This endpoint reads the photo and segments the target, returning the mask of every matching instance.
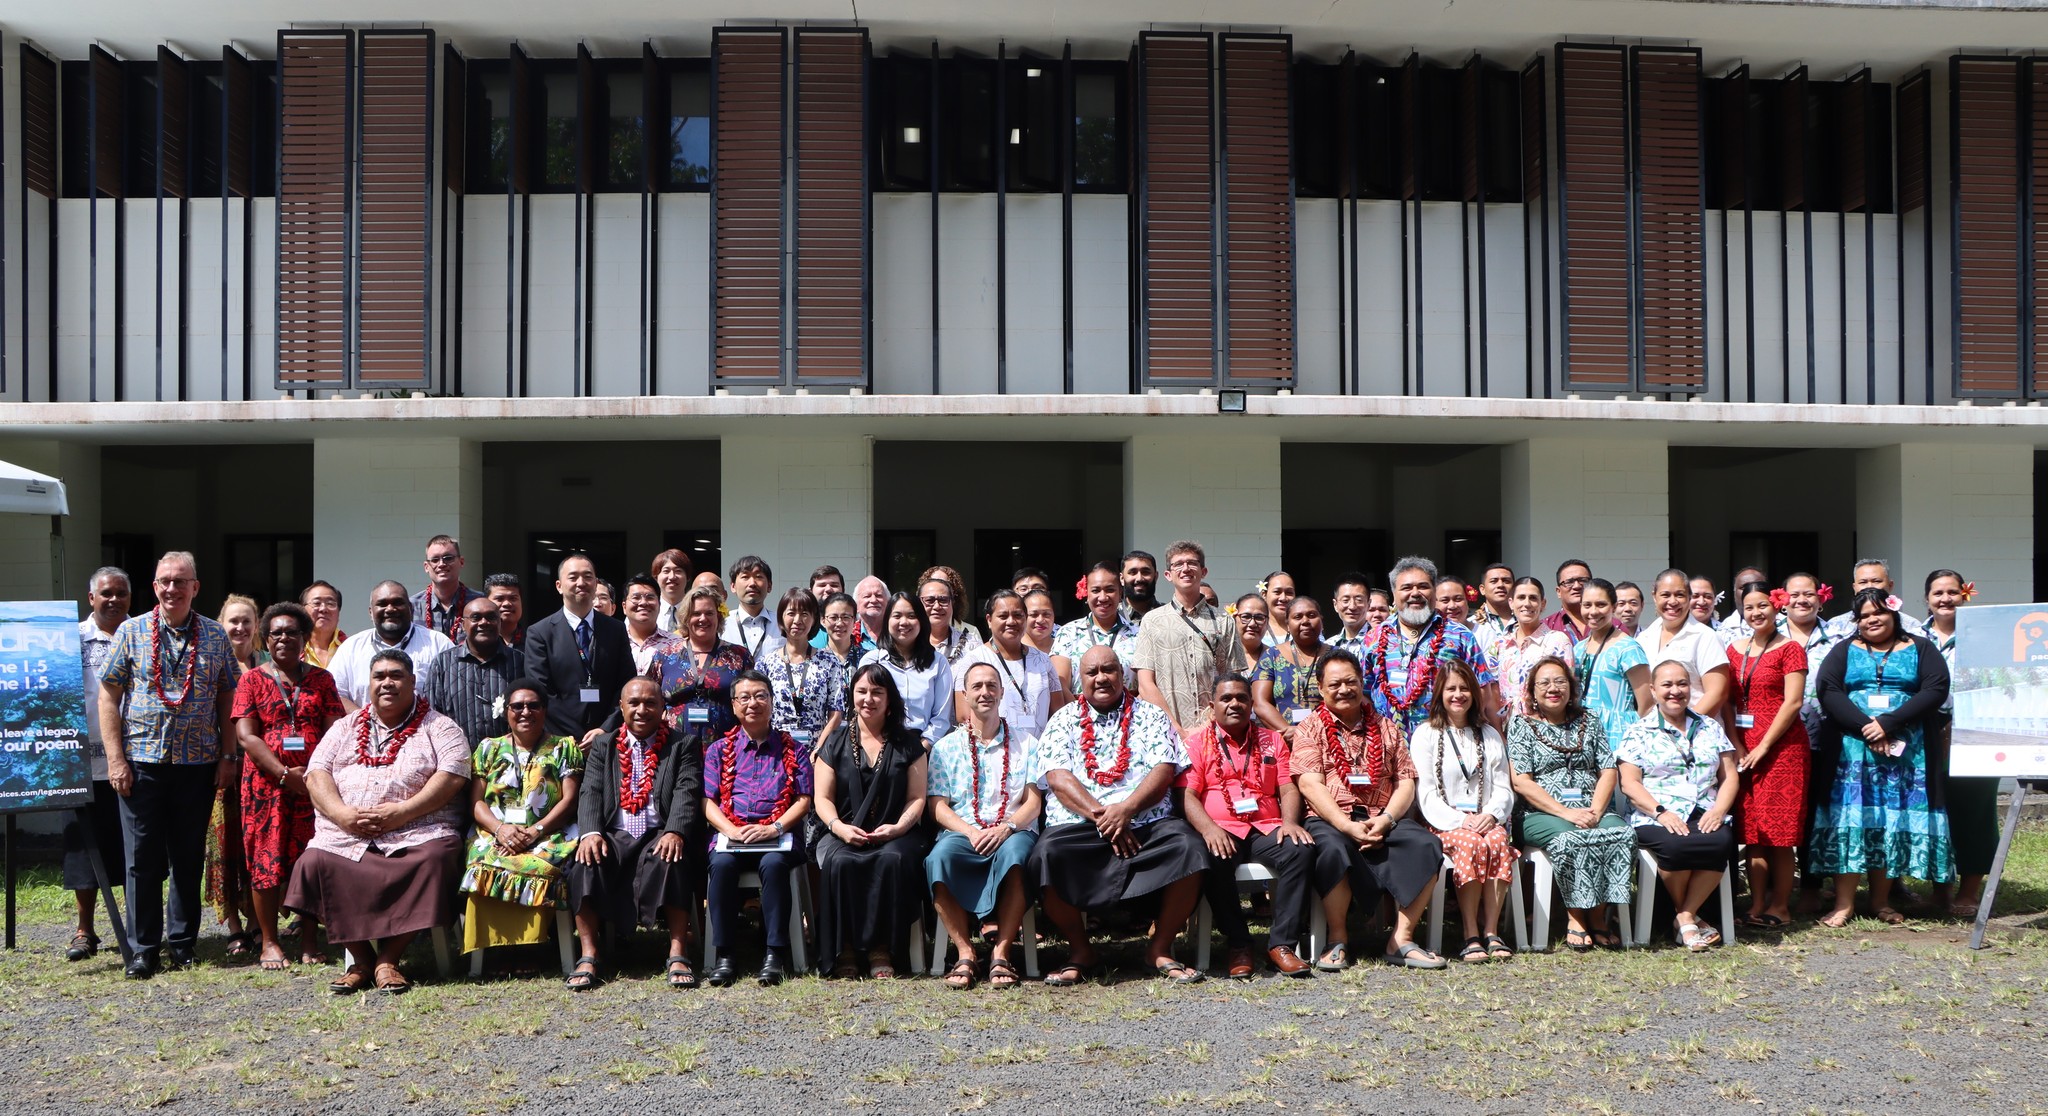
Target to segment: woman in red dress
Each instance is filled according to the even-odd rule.
[[[262,615],[260,627],[271,661],[244,674],[238,684],[233,711],[245,760],[241,768],[241,824],[261,944],[260,963],[266,971],[283,971],[290,965],[277,932],[280,904],[295,865],[314,833],[314,810],[304,782],[306,764],[329,727],[345,715],[331,674],[303,659],[306,642],[314,627],[310,616],[301,606],[288,602],[272,605]],[[315,924],[309,918],[301,924],[300,959],[303,964],[326,964],[318,947]]]
[[[1738,590],[1740,611],[1752,634],[1728,647],[1733,699],[1727,707],[1730,736],[1738,745],[1744,781],[1738,807],[1741,839],[1748,848],[1750,908],[1740,921],[1758,929],[1778,929],[1790,924],[1789,898],[1793,883],[1793,850],[1803,839],[1809,759],[1808,738],[1799,715],[1809,668],[1803,647],[1778,629],[1779,594],[1761,582],[1748,582]]]

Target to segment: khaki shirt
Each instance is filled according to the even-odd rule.
[[[1175,722],[1184,728],[1194,724],[1208,707],[1215,682],[1222,672],[1246,673],[1248,665],[1234,620],[1219,609],[1204,603],[1185,613],[1174,599],[1149,611],[1141,621],[1131,667],[1152,671],[1157,685]]]

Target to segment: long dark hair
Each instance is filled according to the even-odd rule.
[[[885,739],[901,735],[906,731],[906,707],[900,691],[888,669],[879,663],[871,663],[856,670],[849,688],[849,712],[851,712],[851,692],[864,680],[883,689],[887,696],[883,729]],[[930,649],[927,636],[924,645],[929,657]],[[849,719],[858,723],[857,714]]]
[[[1900,622],[1899,612],[1890,606],[1888,599],[1891,595],[1888,590],[1878,587],[1872,587],[1857,592],[1852,600],[1849,612],[1852,622],[1856,622],[1859,628],[1864,608],[1871,605],[1890,616],[1892,627],[1892,638],[1894,642],[1905,640],[1906,634]]]
[[[1467,727],[1479,736],[1483,736],[1485,721],[1481,704],[1481,692],[1475,673],[1463,660],[1453,658],[1440,662],[1432,688],[1431,703],[1427,724],[1447,734],[1451,727],[1442,699],[1445,687],[1453,677],[1463,680],[1471,693],[1473,703],[1467,713]]]
[[[919,672],[931,669],[935,658],[935,650],[930,643],[931,627],[929,616],[919,599],[909,592],[899,590],[893,593],[885,604],[883,622],[884,653],[893,661],[901,662],[893,635],[889,630],[890,618],[898,602],[908,603],[917,619],[919,628],[910,648],[910,664]],[[900,696],[898,706],[900,715]]]
[[[1555,665],[1563,670],[1568,684],[1568,695],[1565,707],[1565,723],[1569,724],[1584,714],[1579,684],[1571,664],[1555,654],[1544,656],[1531,667],[1524,680],[1524,697],[1526,707],[1533,711],[1537,708],[1535,693],[1536,674],[1546,666]],[[1532,712],[1531,716],[1541,716]]]

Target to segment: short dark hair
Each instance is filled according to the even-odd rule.
[[[1611,590],[1617,600],[1619,592],[1625,589],[1631,589],[1637,592],[1638,596],[1643,595],[1643,591],[1639,584],[1632,581],[1625,580],[1612,585]]]
[[[1119,567],[1127,565],[1134,560],[1142,560],[1156,570],[1158,564],[1156,558],[1150,553],[1136,548],[1124,554],[1119,563]]]
[[[1119,566],[1107,561],[1098,561],[1088,568],[1083,577],[1084,585],[1086,577],[1098,572],[1108,573],[1118,578],[1120,583],[1121,570]]]
[[[1249,690],[1251,686],[1250,680],[1244,675],[1231,670],[1217,677],[1212,688],[1212,695],[1226,685],[1243,685]]]
[[[562,556],[558,561],[555,570],[556,579],[561,579],[563,569],[569,561],[580,559],[591,565],[594,573],[595,567],[594,561],[585,553],[581,551],[570,551]]]
[[[1366,575],[1360,571],[1352,570],[1339,575],[1333,587],[1333,594],[1347,586],[1355,585],[1362,589],[1370,591],[1370,583]]]
[[[1590,576],[1592,571],[1589,563],[1583,559],[1575,558],[1570,558],[1561,563],[1557,568],[1555,577],[1561,584],[1563,571],[1573,566],[1585,568]]]
[[[342,595],[339,589],[325,580],[315,580],[305,587],[299,596],[299,601],[302,605],[313,590],[323,588],[335,594],[337,606],[343,604]]]
[[[437,534],[427,541],[425,548],[430,549],[437,545],[445,544],[454,548],[456,556],[461,557],[461,550],[459,542],[453,537],[445,534]]]
[[[509,588],[520,594],[523,600],[523,587],[518,576],[511,573],[495,573],[487,576],[483,583],[486,592],[493,589],[504,588]]]
[[[548,703],[548,695],[546,689],[536,680],[530,677],[522,676],[511,681],[505,691],[505,697],[509,700],[513,694],[523,691],[531,692],[535,694],[544,712]]]
[[[261,638],[268,638],[271,621],[278,616],[286,616],[292,618],[298,626],[300,636],[310,636],[313,631],[313,622],[307,611],[299,604],[289,601],[274,603],[264,610],[260,618],[258,628]]]
[[[1347,663],[1363,674],[1358,657],[1349,651],[1332,645],[1316,659],[1314,666],[1314,676],[1319,685],[1322,682],[1330,665],[1338,662]]]
[[[648,572],[650,577],[657,575],[664,565],[673,564],[681,569],[686,581],[694,577],[694,564],[687,553],[677,548],[667,548],[655,555],[651,561]]]
[[[412,658],[405,651],[395,648],[388,648],[376,652],[370,661],[366,673],[373,674],[378,663],[386,661],[393,661],[402,664],[407,675],[411,676],[416,674],[416,669]]]
[[[1923,596],[1932,589],[1932,585],[1938,580],[1945,578],[1953,578],[1958,581],[1959,585],[1967,584],[1960,573],[1952,569],[1942,568],[1931,571],[1925,578],[1923,589]]]
[[[1016,601],[1021,611],[1025,606],[1024,597],[1014,590],[1005,588],[996,590],[985,599],[982,612],[985,619],[992,618],[998,603],[1011,600]]]
[[[1009,586],[1014,587],[1021,581],[1028,579],[1035,579],[1049,584],[1049,578],[1045,571],[1035,566],[1027,566],[1019,568],[1013,572],[1009,580]]]
[[[657,582],[654,577],[644,573],[636,573],[626,580],[625,587],[627,594],[634,586],[645,587],[659,595],[660,590]]]
[[[754,682],[766,687],[772,695],[774,688],[773,681],[764,673],[757,669],[750,667],[736,673],[727,689],[728,695],[740,682]]]
[[[829,577],[839,580],[843,587],[845,580],[843,573],[834,565],[826,564],[818,567],[812,571],[807,580],[807,585],[814,584],[821,579]]]
[[[1515,572],[1512,566],[1503,561],[1497,561],[1486,566],[1482,572],[1481,582],[1485,581],[1487,576],[1495,570],[1505,570],[1512,578]]]
[[[743,573],[758,573],[772,583],[773,579],[772,571],[766,561],[756,555],[743,555],[730,565],[727,576],[728,583],[734,581]]]
[[[822,606],[808,588],[803,586],[793,586],[782,595],[774,611],[777,624],[782,628],[785,638],[799,638],[793,633],[789,632],[782,615],[794,604],[810,616],[812,631],[822,629]],[[805,633],[802,638],[808,639],[811,633]]]

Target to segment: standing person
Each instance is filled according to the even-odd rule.
[[[1881,590],[1886,597],[1894,597],[1895,585],[1887,560],[1879,558],[1862,558],[1855,562],[1852,571],[1852,595],[1871,589]],[[1827,632],[1832,642],[1842,642],[1854,638],[1859,627],[1852,611],[1830,618],[1826,623]],[[1909,637],[1926,637],[1925,629],[1917,618],[1900,613],[1897,618],[1901,631]]]
[[[485,596],[462,582],[461,574],[466,564],[457,541],[449,535],[435,535],[426,545],[423,569],[429,584],[411,598],[413,614],[421,625],[439,633],[454,643],[462,642],[462,619],[468,602]]]
[[[260,608],[255,600],[243,594],[230,594],[224,599],[216,618],[227,634],[234,657],[238,676],[266,662],[268,658],[258,630]]]
[[[1654,676],[1658,664],[1676,661],[1687,667],[1688,689],[1695,711],[1719,722],[1729,689],[1729,665],[1723,645],[1712,629],[1691,616],[1691,581],[1683,571],[1668,568],[1659,575],[1652,587],[1657,620],[1647,625],[1637,638],[1647,656]]]
[[[1788,641],[1803,647],[1809,670],[1800,715],[1811,747],[1806,788],[1807,815],[1800,852],[1801,911],[1818,914],[1830,908],[1822,890],[1824,878],[1816,871],[1813,837],[1820,812],[1830,796],[1838,759],[1839,735],[1829,728],[1818,697],[1818,671],[1835,642],[1823,617],[1821,608],[1833,598],[1833,589],[1808,572],[1798,572],[1786,578],[1783,587],[1785,602],[1778,625]]]
[[[1591,578],[1583,590],[1582,606],[1588,625],[1586,636],[1574,649],[1573,671],[1588,711],[1600,721],[1610,750],[1620,743],[1629,728],[1654,708],[1648,657],[1634,637],[1621,630],[1613,618],[1617,588],[1602,578]]]
[[[1394,609],[1392,596],[1389,590],[1371,589],[1368,593],[1366,634],[1369,639],[1372,630],[1385,623],[1393,614]]]
[[[555,908],[566,899],[565,866],[577,847],[576,823],[585,755],[574,738],[546,733],[546,692],[529,678],[512,679],[504,703],[509,732],[476,743],[468,811],[477,831],[467,850],[460,890],[465,894],[464,953],[499,945],[535,944],[546,940]]]
[[[898,702],[902,705],[905,725],[928,743],[941,738],[950,730],[953,718],[953,685],[950,665],[932,647],[929,635],[929,621],[920,602],[908,593],[897,592],[887,601],[886,646],[869,651],[863,657],[859,666],[880,665],[891,675]]]
[[[1284,644],[1291,636],[1284,623],[1298,594],[1296,582],[1292,575],[1283,570],[1275,570],[1254,586],[1266,600],[1270,616],[1280,618],[1283,623],[1269,627],[1266,640],[1268,646],[1278,646]]]
[[[593,601],[595,611],[607,617],[616,618],[619,614],[614,588],[609,580],[599,579]]]
[[[963,631],[963,640],[971,639],[976,646],[982,642],[981,634],[972,623],[972,613],[964,580],[955,568],[944,565],[935,565],[926,569],[919,577],[918,584],[921,588],[926,581],[939,580],[948,585],[951,609],[950,617],[952,624]],[[931,617],[934,626],[935,646],[939,621],[935,615]],[[926,594],[920,592],[921,602]],[[971,646],[962,649],[971,651]]]
[[[1033,566],[1026,566],[1013,571],[1010,588],[1021,596],[1025,595],[1034,590],[1042,591],[1048,589],[1050,583],[1048,575],[1040,568]]]
[[[563,602],[562,609],[531,624],[523,648],[529,676],[547,690],[548,732],[578,738],[598,727],[617,706],[622,685],[635,674],[623,623],[594,611],[597,576],[588,557],[574,552],[558,562],[556,588]]]
[[[1688,583],[1690,617],[1711,629],[1718,629],[1718,617],[1716,613],[1721,597],[1710,578],[1703,576],[1693,576]]]
[[[444,651],[436,658],[422,691],[432,708],[456,721],[472,748],[509,732],[507,709],[512,682],[526,676],[526,657],[520,648],[510,646],[501,636],[499,607],[487,597],[473,597],[464,607],[462,644]]]
[[[668,548],[657,554],[650,563],[649,575],[656,583],[660,600],[656,618],[656,629],[673,635],[680,631],[682,604],[695,576],[694,566],[688,554],[677,548]]]
[[[324,669],[329,667],[334,656],[348,636],[338,625],[342,599],[340,591],[326,581],[316,580],[301,593],[299,601],[307,610],[313,621],[313,632],[309,637],[305,656],[307,661]]]
[[[1740,788],[1733,749],[1718,721],[1694,710],[1686,666],[1678,660],[1665,660],[1653,668],[1652,685],[1658,704],[1657,711],[1633,725],[1617,750],[1622,791],[1634,808],[1631,817],[1639,844],[1656,859],[1658,874],[1676,909],[1673,923],[1676,940],[1692,952],[1704,951],[1723,940],[1720,931],[1699,921],[1698,910],[1714,895],[1736,850],[1736,830],[1730,820]],[[1653,895],[1642,895],[1639,902],[1654,903]]]
[[[1315,684],[1316,662],[1328,647],[1322,640],[1322,618],[1319,606],[1313,597],[1294,597],[1288,617],[1289,639],[1262,656],[1251,678],[1257,719],[1267,727],[1280,732],[1310,716],[1321,700]]]
[[[1050,657],[1053,652],[1053,642],[1057,626],[1057,606],[1049,590],[1038,588],[1023,592],[1022,596],[1025,608],[1026,622],[1023,638],[1024,643]]]
[[[1235,622],[1202,599],[1200,587],[1207,570],[1203,547],[1190,540],[1177,540],[1166,549],[1167,574],[1175,589],[1171,602],[1144,615],[1134,656],[1139,689],[1138,697],[1165,711],[1177,739],[1208,710],[1214,680],[1222,674],[1247,672],[1249,665]]]
[[[1506,828],[1515,802],[1510,785],[1510,768],[1502,735],[1478,717],[1480,689],[1475,676],[1462,662],[1452,660],[1438,673],[1429,720],[1412,735],[1411,756],[1418,772],[1416,801],[1425,822],[1438,839],[1450,864],[1465,938],[1458,960],[1469,963],[1511,959],[1514,952],[1498,932],[1503,901],[1519,862]]]
[[[821,602],[845,591],[844,576],[836,566],[827,564],[817,568],[811,573],[808,583],[808,587],[814,598]]]
[[[194,965],[200,910],[207,823],[215,789],[231,784],[237,770],[224,748],[233,739],[234,657],[220,624],[195,613],[191,606],[200,585],[193,555],[175,550],[160,558],[153,578],[158,607],[121,624],[101,668],[97,710],[112,789],[119,795],[132,956],[125,969],[129,978],[146,979],[158,972],[160,951],[173,969]],[[172,887],[167,928],[163,890],[167,876]]]
[[[445,636],[416,623],[408,594],[400,582],[386,580],[373,587],[369,613],[373,626],[346,639],[327,665],[345,704],[352,710],[367,704],[369,689],[369,663],[382,650],[401,650],[413,660],[415,677],[424,682],[430,675],[433,661],[443,651],[454,645]]]
[[[1357,656],[1363,652],[1365,639],[1370,630],[1369,611],[1370,590],[1363,573],[1352,572],[1341,575],[1333,593],[1332,610],[1340,620],[1340,630],[1330,636],[1329,644]]]
[[[758,556],[746,555],[734,561],[727,574],[736,606],[726,620],[720,639],[741,646],[747,651],[750,664],[766,654],[779,649],[782,639],[777,618],[770,614],[768,606],[773,582],[769,565]]]
[[[863,656],[876,649],[886,646],[889,641],[886,631],[887,617],[892,597],[888,586],[878,577],[871,575],[858,582],[853,593],[860,623],[856,645],[859,654]]]
[[[712,938],[713,967],[706,980],[715,987],[731,986],[739,975],[734,953],[738,938],[739,876],[750,868],[758,875],[765,946],[756,982],[766,987],[778,984],[785,978],[790,947],[788,909],[791,872],[805,871],[807,860],[806,818],[813,809],[814,775],[809,744],[772,725],[771,709],[777,701],[767,677],[749,669],[732,683],[737,725],[704,746],[703,810],[712,832],[708,862],[707,909]],[[795,632],[791,631],[784,652],[796,646]],[[804,590],[792,589],[785,600]]]
[[[1490,646],[1492,642],[1518,626],[1518,621],[1512,609],[1512,591],[1517,579],[1513,569],[1506,564],[1497,562],[1487,567],[1483,574],[1480,586],[1482,601],[1473,618],[1473,626],[1482,646]]]
[[[216,792],[207,838],[205,901],[228,931],[226,955],[237,960],[247,960],[255,951],[258,935],[245,929],[245,923],[254,919],[242,832],[239,786],[243,764],[238,742],[224,742],[224,759],[233,762],[234,781]],[[234,656],[236,680],[268,660],[258,635],[259,610],[254,600],[238,593],[226,596],[216,618],[226,633]]]
[[[1135,686],[1135,673],[1128,665],[1137,643],[1137,625],[1123,616],[1123,591],[1117,567],[1112,563],[1098,562],[1084,575],[1077,596],[1087,604],[1087,615],[1058,627],[1053,644],[1054,665],[1063,686],[1072,694],[1079,659],[1090,647],[1110,645],[1125,664],[1127,689]]]
[[[766,656],[754,666],[771,682],[772,726],[776,731],[789,733],[807,752],[836,728],[844,716],[851,671],[840,655],[811,647],[812,634],[819,629],[818,603],[806,589],[792,588],[784,594],[776,609],[785,641],[779,651]]]
[[[934,647],[957,672],[963,656],[981,646],[983,640],[972,624],[956,623],[955,619],[960,603],[949,582],[941,578],[928,578],[919,587],[919,600],[924,607],[931,625],[931,641]]]
[[[1463,580],[1454,576],[1439,577],[1432,591],[1432,602],[1439,615],[1457,625],[1471,630],[1472,626],[1469,621],[1474,592]]]
[[[953,729],[933,747],[929,759],[927,810],[940,832],[925,860],[925,871],[935,909],[959,956],[944,979],[950,988],[970,989],[978,973],[972,928],[993,920],[995,930],[986,972],[992,988],[1014,988],[1020,980],[1012,955],[1029,902],[1024,872],[1036,841],[1043,797],[1032,781],[1037,758],[1035,737],[1022,733],[1000,713],[1005,691],[1000,670],[991,663],[977,662],[965,666],[967,712]]]
[[[1211,861],[1204,877],[1204,891],[1228,949],[1227,972],[1232,979],[1252,979],[1257,967],[1236,881],[1236,868],[1245,864],[1259,864],[1274,874],[1273,901],[1267,956],[1275,971],[1289,977],[1311,977],[1313,967],[1297,954],[1314,858],[1313,839],[1302,826],[1303,808],[1299,791],[1289,774],[1292,753],[1282,732],[1255,723],[1251,687],[1241,676],[1227,675],[1216,681],[1210,722],[1184,737],[1190,763],[1178,782],[1183,814],[1207,847]],[[1296,598],[1295,605],[1313,605],[1312,598]]]
[[[523,647],[525,634],[522,586],[517,576],[509,573],[498,573],[487,576],[484,583],[486,596],[500,609],[500,632],[505,641],[515,647]]]
[[[1516,837],[1525,848],[1544,850],[1552,864],[1567,918],[1566,947],[1580,953],[1597,946],[1620,949],[1623,939],[1610,923],[1609,905],[1630,902],[1636,844],[1633,829],[1609,808],[1617,802],[1618,778],[1614,748],[1598,717],[1580,705],[1577,678],[1563,662],[1546,659],[1530,671],[1527,686],[1532,714],[1511,718],[1507,741],[1514,790],[1517,796]],[[1589,583],[1588,616],[1593,614]],[[1601,625],[1588,627],[1591,636]]]
[[[1072,699],[1056,673],[1051,656],[1023,642],[1025,619],[1023,598],[1013,591],[999,590],[988,598],[985,617],[990,633],[990,642],[969,654],[963,662],[953,667],[954,702],[953,723],[958,725],[968,717],[970,703],[965,684],[965,668],[972,663],[986,663],[999,669],[1004,677],[1002,716],[1033,740],[1040,736],[1051,715]]]
[[[1639,619],[1645,607],[1645,596],[1640,586],[1629,580],[1614,585],[1613,625],[1624,634],[1635,636],[1639,631]]]
[[[1929,729],[1938,724],[1950,683],[1946,662],[1930,640],[1904,632],[1897,615],[1897,600],[1880,586],[1859,590],[1850,606],[1857,628],[1854,638],[1834,645],[1817,671],[1817,684],[1829,729],[1839,740],[1834,781],[1813,825],[1814,873],[1836,877],[1834,909],[1821,921],[1829,927],[1843,927],[1853,915],[1859,877],[1868,872],[1872,916],[1893,925],[1905,919],[1890,903],[1893,882],[1910,876],[1941,885],[1955,879],[1950,821],[1931,785],[1927,746]]]
[[[1526,680],[1534,665],[1546,658],[1556,658],[1568,662],[1573,660],[1573,641],[1562,632],[1541,627],[1545,598],[1542,583],[1534,577],[1521,577],[1512,584],[1511,607],[1516,624],[1486,648],[1495,670],[1503,713],[1508,717],[1531,715]],[[1585,613],[1584,590],[1582,586],[1581,615]],[[1590,626],[1586,630],[1586,639],[1593,638]]]
[[[894,671],[872,661],[856,672],[853,687],[854,718],[822,743],[814,763],[815,806],[825,827],[817,852],[822,884],[817,922],[820,958],[834,959],[834,976],[857,977],[863,953],[870,979],[894,979],[893,951],[917,916],[925,894],[922,870],[926,848],[920,825],[927,798],[927,743],[906,720],[904,699],[897,691]],[[905,593],[892,603],[891,634],[901,625],[895,612],[901,602],[916,603]],[[921,649],[930,654],[929,641],[920,638]]]
[[[1132,550],[1123,556],[1120,563],[1120,578],[1126,618],[1135,626],[1141,623],[1144,616],[1160,604],[1156,595],[1158,576],[1156,560],[1150,553],[1140,550]]]
[[[825,599],[822,605],[821,630],[811,641],[823,655],[837,660],[846,684],[846,699],[841,706],[850,703],[851,678],[858,666],[861,655],[857,633],[861,630],[857,606],[852,596],[842,592]]]
[[[1264,641],[1270,620],[1267,603],[1261,594],[1251,592],[1243,595],[1232,605],[1229,613],[1234,623],[1239,643],[1254,675],[1274,651]]]
[[[238,684],[234,705],[239,746],[244,755],[239,788],[240,818],[255,920],[260,936],[260,965],[266,971],[284,971],[290,964],[279,934],[279,912],[295,866],[315,833],[314,810],[305,779],[315,746],[345,713],[330,673],[303,660],[302,649],[313,622],[301,606],[280,602],[264,611],[260,624],[271,659],[265,666],[246,673]],[[302,964],[325,964],[313,921],[302,920],[299,936],[299,959]]]
[[[2000,835],[1997,805],[1997,779],[1958,777],[1948,773],[1953,718],[1952,697],[1944,702],[1930,750],[1939,760],[1930,766],[1930,780],[1938,770],[1941,779],[1944,805],[1950,821],[1956,867],[1960,883],[1947,907],[1951,917],[1974,918]],[[1925,626],[1928,638],[1953,674],[1957,607],[1970,601],[1976,589],[1954,570],[1936,569],[1925,578],[1924,599],[1929,611]]]
[[[110,886],[125,877],[120,800],[111,783],[97,697],[103,668],[121,625],[127,620],[133,593],[128,573],[109,565],[96,570],[90,578],[87,601],[90,613],[78,626],[86,701],[84,711],[87,730],[87,748],[92,784],[92,801],[68,814],[63,831],[62,885],[74,894],[78,925],[65,953],[68,961],[81,961],[96,955],[100,942],[96,929],[98,882],[89,850],[96,845]]]
[[[1742,623],[1750,634],[1736,638],[1727,651],[1734,688],[1729,721],[1740,752],[1738,770],[1745,776],[1739,801],[1740,834],[1747,848],[1751,903],[1743,924],[1764,929],[1780,929],[1790,924],[1789,897],[1793,887],[1793,850],[1803,839],[1807,814],[1806,787],[1810,748],[1800,713],[1808,667],[1804,649],[1778,631],[1778,591],[1757,580],[1738,589]]]
[[[714,590],[699,586],[686,593],[682,618],[682,634],[670,650],[656,656],[647,676],[658,681],[667,706],[667,721],[679,734],[714,739],[731,730],[736,722],[731,700],[731,687],[740,674],[754,667],[747,649],[719,638],[718,597]],[[622,722],[622,710],[605,720],[605,732],[614,732]]]
[[[636,574],[627,581],[622,612],[635,675],[645,676],[654,670],[657,657],[663,654],[673,654],[679,649],[681,641],[670,631],[663,631],[659,625],[659,616],[663,605],[658,584],[650,575]]]
[[[1738,599],[1729,613],[1709,621],[1712,627],[1724,633],[1724,640],[1729,641],[1752,634],[1744,620],[1742,604]],[[1737,570],[1733,579],[1729,583],[1739,597],[1746,586],[1752,583],[1768,583],[1763,571],[1753,566],[1746,566]]]
[[[1436,569],[1427,559],[1411,556],[1400,559],[1389,574],[1399,612],[1375,630],[1365,658],[1361,661],[1364,683],[1379,714],[1399,722],[1405,734],[1414,732],[1429,716],[1435,677],[1442,663],[1454,658],[1470,667],[1482,690],[1482,720],[1498,722],[1498,701],[1492,691],[1493,679],[1490,666],[1470,629],[1447,620],[1432,609],[1431,593],[1436,581]]]
[[[1584,638],[1587,626],[1581,613],[1582,589],[1592,576],[1589,565],[1583,560],[1574,558],[1561,563],[1556,574],[1560,608],[1545,619],[1542,625],[1548,629],[1562,632],[1575,643]]]

